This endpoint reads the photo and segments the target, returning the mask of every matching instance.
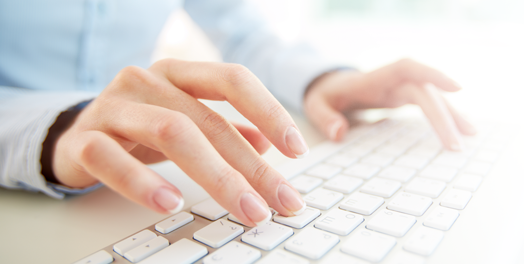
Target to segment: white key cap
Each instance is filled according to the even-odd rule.
[[[318,177],[324,179],[329,179],[341,172],[343,168],[336,166],[328,164],[319,164],[308,170],[306,172],[307,175]]]
[[[370,180],[365,184],[364,184],[360,191],[366,193],[379,196],[386,198],[390,197],[401,187],[401,183],[397,181],[390,180],[379,178],[374,178]]]
[[[261,257],[261,252],[258,250],[235,241],[234,241],[219,249],[203,259],[203,263],[206,264],[250,264],[254,262]]]
[[[182,239],[172,244],[166,248],[151,256],[140,263],[141,264],[188,264],[193,263],[207,254],[208,252],[207,248],[188,239],[182,237]]]
[[[424,256],[428,256],[432,254],[441,241],[444,235],[445,234],[441,231],[425,227],[421,227],[417,229],[405,243],[403,248],[408,251],[417,254]]]
[[[194,239],[195,239],[211,247],[216,248],[220,247],[244,232],[243,227],[228,221],[223,220],[219,220],[214,222],[199,230],[194,233]]]
[[[458,170],[453,168],[447,167],[438,166],[434,165],[431,165],[427,167],[422,171],[421,170],[420,176],[427,178],[438,180],[446,182],[450,182],[454,178],[458,171]]]
[[[304,197],[304,200],[308,206],[309,206],[323,210],[326,210],[330,208],[338,202],[343,198],[343,194],[341,193],[328,190],[324,189],[316,189],[316,190],[310,193]]]
[[[455,210],[442,207],[438,206],[432,211],[424,221],[423,224],[426,226],[445,231],[449,230],[459,216],[459,212]]]
[[[174,215],[163,221],[158,223],[155,225],[155,229],[159,232],[163,234],[165,234],[169,233],[173,231],[194,220],[194,216],[193,215],[186,212],[181,212],[175,215]]]
[[[273,219],[273,221],[295,228],[299,229],[302,228],[308,224],[320,215],[320,211],[317,209],[307,207],[303,213],[297,216],[286,217],[279,214],[275,215]]]
[[[323,187],[324,188],[343,193],[348,194],[352,192],[357,188],[363,183],[363,180],[358,178],[352,177],[350,176],[340,175],[331,179],[324,184]]]
[[[102,250],[93,254],[74,263],[75,264],[107,264],[112,263],[114,259],[113,258],[107,251],[103,250]]]
[[[340,204],[340,208],[346,210],[365,215],[370,215],[376,210],[384,203],[384,199],[380,197],[365,194],[361,193],[355,193],[350,195],[347,199]]]
[[[125,253],[124,256],[125,258],[134,263],[141,261],[146,258],[163,249],[169,246],[169,242],[166,238],[162,237],[157,237]]]
[[[347,147],[343,150],[343,153],[349,155],[353,156],[360,157],[364,156],[371,152],[375,147],[370,145],[356,144],[358,145],[351,145]]]
[[[377,153],[390,156],[394,156],[394,157],[398,156],[402,154],[406,151],[407,147],[402,146],[394,144],[388,144],[379,147],[374,151]]]
[[[390,164],[394,160],[394,156],[391,156],[382,154],[374,153],[362,158],[360,162],[366,164],[374,165],[382,167],[384,167]]]
[[[316,222],[314,226],[317,228],[337,234],[343,236],[347,235],[351,232],[363,222],[364,218],[360,215],[354,214],[349,212],[336,209],[331,211],[326,214],[321,216]]]
[[[126,252],[140,245],[157,237],[155,233],[151,231],[146,229],[118,243],[113,246],[113,250],[117,253],[123,256]]]
[[[477,174],[480,175],[484,176],[485,175],[489,172],[491,168],[491,164],[486,162],[474,161],[472,161],[465,167],[463,171],[467,173]]]
[[[424,264],[426,263],[425,258],[403,251],[397,251],[397,254],[388,258],[385,264]]]
[[[323,264],[367,264],[369,263],[359,259],[344,253],[337,251],[334,250],[324,257],[320,263]]]
[[[472,196],[471,192],[455,189],[451,189],[444,197],[440,204],[443,206],[451,208],[460,210],[465,208]]]
[[[288,238],[294,234],[292,229],[273,222],[269,222],[261,226],[253,228],[247,232],[242,235],[242,241],[249,244],[264,250],[272,250],[281,243]]]
[[[255,264],[309,264],[309,261],[306,260],[293,254],[280,249],[276,249],[263,258]]]
[[[429,158],[432,158],[436,156],[440,151],[441,147],[435,146],[431,147],[420,145],[421,146],[416,146],[411,149],[407,152],[409,155],[418,156]]]
[[[311,259],[319,259],[339,242],[338,236],[322,231],[316,229],[310,228],[302,231],[286,242],[285,249]]]
[[[467,191],[475,192],[478,188],[482,182],[483,179],[482,176],[471,174],[469,174],[465,173],[460,175],[454,185],[454,189],[455,188]]]
[[[352,176],[364,179],[368,179],[372,177],[380,171],[380,167],[371,165],[358,163],[343,171],[343,174],[350,176]]]
[[[387,210],[382,210],[376,214],[368,223],[366,226],[366,228],[393,236],[398,237],[403,237],[416,222],[416,218],[411,216]]]
[[[323,181],[323,180],[318,178],[304,175],[300,175],[290,180],[290,182],[295,189],[301,193],[305,194],[308,193],[315,188],[320,185]]]
[[[499,155],[499,152],[495,151],[485,150],[480,150],[474,157],[474,159],[480,161],[492,163],[496,161]]]
[[[337,166],[344,167],[348,167],[355,163],[358,159],[358,157],[346,154],[337,154],[325,160],[326,163]]]
[[[381,171],[378,175],[378,177],[380,177],[388,179],[402,182],[406,182],[410,180],[416,174],[416,170],[414,169],[407,168],[395,166],[390,166]]]
[[[378,262],[382,260],[396,244],[396,238],[391,237],[374,232],[363,229],[350,236],[341,246],[341,251],[346,253],[366,260],[372,262]]]
[[[428,164],[429,160],[429,158],[422,156],[409,155],[405,155],[400,157],[393,163],[396,165],[414,169],[421,169]]]
[[[433,164],[440,166],[450,167],[455,168],[462,168],[466,163],[468,159],[468,158],[461,155],[455,155],[457,156],[446,154],[441,154],[435,158],[432,163]]]
[[[417,177],[406,186],[405,191],[416,194],[433,198],[437,198],[442,192],[446,187],[446,183],[441,181],[434,180]]]
[[[191,208],[191,212],[192,212],[208,219],[212,220],[216,220],[228,214],[228,213],[229,212],[219,205],[216,201],[211,198],[208,199],[195,205]]]
[[[388,209],[412,215],[419,216],[423,215],[426,211],[431,205],[433,203],[431,198],[403,192],[391,200],[387,207]]]

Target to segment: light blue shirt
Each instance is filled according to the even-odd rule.
[[[323,60],[312,49],[305,45],[286,46],[271,32],[252,6],[240,0],[103,0],[0,0],[0,185],[9,188],[19,188],[44,192],[54,197],[62,197],[69,190],[47,183],[41,174],[40,158],[42,145],[48,130],[60,112],[81,101],[95,97],[116,75],[123,68],[132,65],[148,68],[159,35],[170,13],[182,7],[203,30],[220,51],[225,62],[240,63],[249,68],[284,105],[300,110],[304,91],[308,84],[317,76],[339,66]]]

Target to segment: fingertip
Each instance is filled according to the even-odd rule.
[[[346,120],[336,120],[331,124],[329,129],[328,130],[328,138],[333,141],[338,141],[342,140],[343,137],[349,126]]]

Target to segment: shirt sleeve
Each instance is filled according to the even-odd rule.
[[[250,69],[264,84],[280,102],[300,112],[302,111],[303,97],[305,90],[310,82],[323,73],[337,69],[344,68],[344,66],[324,59],[311,47],[305,44],[291,45],[286,45],[269,29],[264,21],[252,5],[243,0],[186,0],[184,8],[192,18],[203,30],[220,51],[225,62],[239,63]]]
[[[96,185],[85,189],[73,189],[47,182],[41,173],[41,162],[42,144],[46,138],[49,127],[53,124],[60,113],[81,102],[96,97],[95,93],[77,92],[66,92],[60,91],[54,92],[36,91],[28,89],[0,86],[0,186],[12,189],[22,189],[36,192],[40,191],[52,197],[62,198],[67,194],[78,194],[88,192],[100,186]]]

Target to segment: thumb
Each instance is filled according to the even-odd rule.
[[[349,123],[343,114],[334,108],[332,106],[324,97],[320,96],[311,96],[310,94],[309,99],[305,106],[305,110],[306,114],[315,126],[320,129],[323,134],[331,140],[336,141],[342,140],[343,137],[349,127]]]

